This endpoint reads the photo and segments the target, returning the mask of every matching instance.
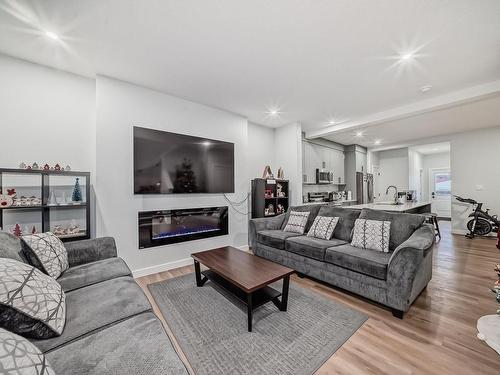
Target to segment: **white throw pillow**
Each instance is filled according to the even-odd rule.
[[[57,281],[30,265],[9,258],[0,258],[0,326],[18,334],[39,339],[50,338],[56,336],[60,336],[64,328],[66,316],[65,294]]]
[[[37,268],[56,279],[65,271],[69,268],[68,255],[65,247],[61,240],[51,232],[27,235],[21,237],[23,247],[23,251],[31,263]]]
[[[391,221],[382,221],[363,219],[356,219],[354,227],[351,245],[359,248],[375,250],[383,252],[389,252],[389,242]]]
[[[289,232],[303,234],[305,229],[310,212],[291,211],[286,225],[284,229],[285,232]]]
[[[328,240],[331,239],[336,226],[340,218],[338,217],[317,216],[307,234],[307,236],[312,237]]]
[[[0,329],[0,341],[2,344],[0,348],[0,370],[2,370],[2,374],[29,375],[56,375],[45,357],[37,347],[26,339],[6,330]]]

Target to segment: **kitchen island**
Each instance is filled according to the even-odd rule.
[[[369,208],[369,209],[385,211],[394,212],[400,212],[416,214],[423,214],[431,212],[431,203],[427,201],[423,201],[421,202],[407,202],[400,204],[396,205],[390,202],[379,202],[363,204],[355,205],[350,206],[349,208],[358,209]]]

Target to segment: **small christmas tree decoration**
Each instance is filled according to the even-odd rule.
[[[82,194],[79,182],[79,178],[76,178],[76,179],[72,195],[72,201],[76,202],[80,202],[84,199],[82,199]]]
[[[35,162],[34,162],[31,167],[33,170],[38,170],[39,168],[38,164]],[[29,167],[28,168],[29,170]]]
[[[43,168],[44,171],[49,171],[50,170],[50,166],[47,164],[45,164]]]
[[[54,168],[55,171],[61,171],[61,168],[59,164],[56,164]]]
[[[71,168],[68,164],[65,168],[65,171],[71,171]]]
[[[19,166],[19,169],[26,169],[27,166],[26,165],[24,162],[21,162]]]
[[[17,223],[16,222],[13,232],[13,234],[18,237],[21,237],[23,233],[22,234],[21,226]]]

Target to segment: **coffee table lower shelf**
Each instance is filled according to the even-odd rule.
[[[253,312],[254,309],[266,303],[271,302],[281,311],[287,311],[287,305],[289,282],[289,276],[286,276],[283,280],[283,293],[280,292],[268,286],[264,286],[254,292],[248,293],[241,289],[212,270],[208,269],[201,272],[199,279],[199,284],[197,279],[197,284],[200,288],[208,279],[225,290],[242,302],[247,306],[248,332],[252,332]],[[199,269],[199,265],[197,265],[198,271]],[[203,275],[203,280],[201,277]]]
[[[213,282],[227,291],[232,295],[242,302],[247,306],[248,302],[247,293],[242,290],[219,275],[211,270],[205,270],[201,272],[208,280]],[[282,293],[268,286],[263,287],[252,293],[252,306],[254,309],[264,304],[272,301],[282,295]]]

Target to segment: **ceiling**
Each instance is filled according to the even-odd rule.
[[[412,150],[421,153],[419,154],[427,155],[450,152],[451,147],[449,142],[442,142],[438,143],[428,144],[411,147]]]
[[[500,126],[500,93],[493,96],[479,100],[458,105],[447,108],[435,110],[394,120],[358,128],[345,130],[322,137],[342,144],[358,144],[370,148],[382,149],[396,145],[408,146],[411,142],[426,138],[445,136],[450,134],[490,127]],[[375,144],[376,140],[380,140],[380,144]],[[363,133],[358,136],[358,132]]]
[[[14,1],[0,0],[0,52],[34,62],[91,77],[100,74],[117,78],[245,116],[253,122],[269,126],[277,126],[299,120],[306,130],[323,129],[332,118],[337,122],[351,121],[382,111],[500,79],[500,0],[444,0],[440,1],[420,0],[337,0],[245,0],[74,0]],[[398,131],[398,123],[384,123],[384,139],[396,142],[405,134],[422,133],[421,127],[408,128],[413,122]],[[45,31],[56,32],[62,40],[56,41],[46,37]],[[410,51],[415,55],[408,61],[401,61],[399,56]],[[423,94],[418,88],[430,84],[433,89]],[[436,132],[435,126],[425,123],[431,135]],[[278,113],[273,116],[268,113],[272,108]],[[489,110],[494,103],[485,103]]]

